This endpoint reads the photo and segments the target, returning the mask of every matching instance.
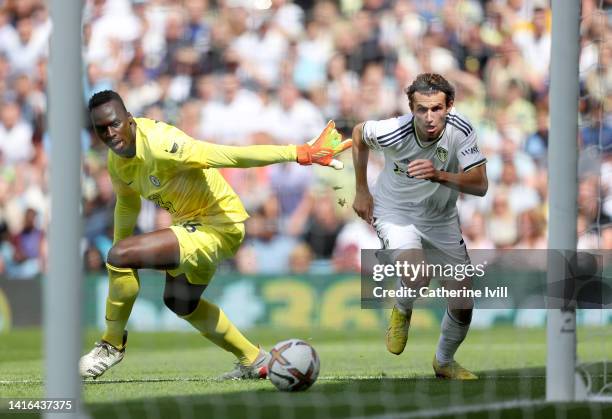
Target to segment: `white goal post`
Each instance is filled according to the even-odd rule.
[[[82,43],[81,36],[82,0],[50,0],[50,11],[53,27],[50,43],[50,56],[48,70],[48,123],[51,141],[50,169],[51,217],[49,236],[49,271],[43,287],[45,398],[71,399],[77,411],[66,413],[44,413],[47,418],[78,417],[84,414],[81,408],[81,395],[82,385],[77,368],[81,345],[81,312],[83,267],[79,248],[82,228],[81,199],[81,145],[80,138],[83,121]]]
[[[549,98],[550,110],[550,145],[548,151],[548,181],[549,201],[548,248],[564,250],[571,252],[576,250],[577,236],[576,226],[577,214],[577,164],[578,160],[577,151],[579,83],[580,28],[581,8],[579,0],[552,0],[552,37]],[[576,399],[575,377],[576,361],[576,309],[561,310],[548,308],[547,318],[546,401],[571,401]],[[560,258],[548,257],[548,284],[554,283],[565,277],[565,266],[560,263]]]

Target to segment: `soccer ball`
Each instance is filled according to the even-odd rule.
[[[302,391],[308,389],[316,380],[318,376],[320,368],[320,363],[318,355],[312,346],[303,340],[297,339],[290,339],[277,343],[270,352],[271,358],[268,365],[268,375],[272,383],[281,391]]]

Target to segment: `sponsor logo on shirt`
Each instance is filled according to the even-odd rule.
[[[153,202],[159,207],[168,211],[169,213],[174,214],[176,213],[176,210],[173,205],[172,202],[168,201],[164,201],[160,195],[161,194],[153,194],[147,197],[147,199],[151,200]]]
[[[154,186],[159,187],[161,183],[159,179],[155,176],[154,175],[150,175],[149,178],[151,182]]]
[[[461,155],[465,157],[471,154],[476,154],[480,152],[480,151],[477,145],[476,145],[469,148],[462,151],[461,150]]]
[[[407,164],[403,163],[405,161],[403,160],[399,162],[394,162],[394,167],[393,171],[396,175],[403,176],[410,178],[414,178],[415,177],[409,175],[408,172],[407,168]]]

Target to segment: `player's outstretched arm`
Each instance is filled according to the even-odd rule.
[[[173,158],[180,159],[183,164],[205,168],[221,168],[236,167],[240,168],[259,167],[282,162],[297,162],[303,165],[319,164],[325,166],[330,166],[336,169],[343,169],[343,163],[333,158],[343,151],[351,147],[352,143],[351,139],[343,141],[341,136],[335,128],[334,122],[330,121],[318,137],[303,145],[258,145],[241,147],[220,145],[194,140],[182,142],[176,146],[176,150],[171,154],[166,153],[165,158]]]
[[[342,136],[336,131],[334,121],[330,120],[325,128],[318,137],[305,144],[296,147],[297,157],[297,162],[303,165],[309,165],[313,163],[325,166],[329,166],[339,170],[343,168],[343,163],[333,157],[352,146],[352,139],[342,140]]]

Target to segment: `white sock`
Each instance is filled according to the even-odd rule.
[[[439,363],[443,365],[451,363],[458,348],[465,338],[469,329],[470,324],[464,324],[451,317],[447,308],[441,324],[441,332],[436,352],[436,358]]]
[[[396,303],[395,305],[398,310],[404,314],[405,314],[413,309],[413,305],[415,301],[416,301],[418,297],[396,297]],[[398,290],[405,286],[401,279],[402,278],[397,278],[396,287]]]

